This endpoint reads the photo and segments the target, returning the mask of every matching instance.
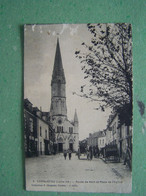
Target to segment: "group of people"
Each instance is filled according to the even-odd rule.
[[[71,160],[72,152],[71,150],[64,150],[63,156],[64,154],[64,159],[66,160],[68,154],[69,160]]]
[[[78,157],[80,160],[80,155],[83,154],[87,156],[87,160],[92,160],[94,156],[96,158],[98,158],[101,154],[102,156],[102,149],[100,150],[99,151],[98,147],[87,146],[86,148],[80,148],[79,146],[78,151]]]
[[[87,155],[88,156],[89,154],[89,158],[91,161],[93,157],[98,158],[101,156],[104,156],[104,152],[103,149],[100,149],[100,151],[98,147],[94,147],[90,146],[86,149]],[[88,158],[87,157],[87,159],[88,159]]]
[[[87,150],[87,160],[92,160],[93,158],[93,154],[92,150]]]

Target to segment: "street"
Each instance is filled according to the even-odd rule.
[[[26,158],[26,184],[27,190],[31,190],[58,191],[84,192],[125,192],[131,192],[131,173],[127,167],[121,163],[106,163],[102,160],[98,158],[93,158],[93,160],[79,160],[77,156],[73,153],[71,161],[68,157],[65,161],[63,154],[56,154],[58,155],[45,156],[30,158]]]

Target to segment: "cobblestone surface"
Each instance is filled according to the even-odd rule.
[[[28,190],[33,190],[56,191],[64,191],[87,192],[131,192],[131,173],[127,167],[121,163],[106,163],[100,159],[95,158],[92,160],[78,160],[78,158],[74,153],[71,160],[67,159],[66,161],[62,154],[60,154],[53,156],[44,156],[32,158],[26,158],[26,185]]]

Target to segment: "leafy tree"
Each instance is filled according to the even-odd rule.
[[[122,23],[121,24],[117,23],[118,24],[88,24],[87,27],[92,36],[90,44],[82,43],[83,48],[84,47],[83,51],[75,51],[76,56],[82,64],[81,68],[86,76],[83,78],[89,81],[89,83],[87,82],[81,86],[81,93],[73,93],[78,95],[92,100],[93,101],[98,101],[99,103],[96,109],[100,109],[104,111],[107,106],[115,110],[119,109],[118,108],[128,104],[132,109],[132,37],[131,26],[130,24]]]

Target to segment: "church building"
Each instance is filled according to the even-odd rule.
[[[65,150],[70,150],[73,152],[77,152],[79,144],[79,124],[76,109],[75,112],[73,121],[69,121],[67,115],[66,94],[66,81],[63,67],[60,49],[59,41],[57,38],[56,55],[55,53],[54,67],[52,75],[51,88],[51,97],[50,116],[50,120],[55,130],[55,137],[57,148],[57,152],[62,152]]]

